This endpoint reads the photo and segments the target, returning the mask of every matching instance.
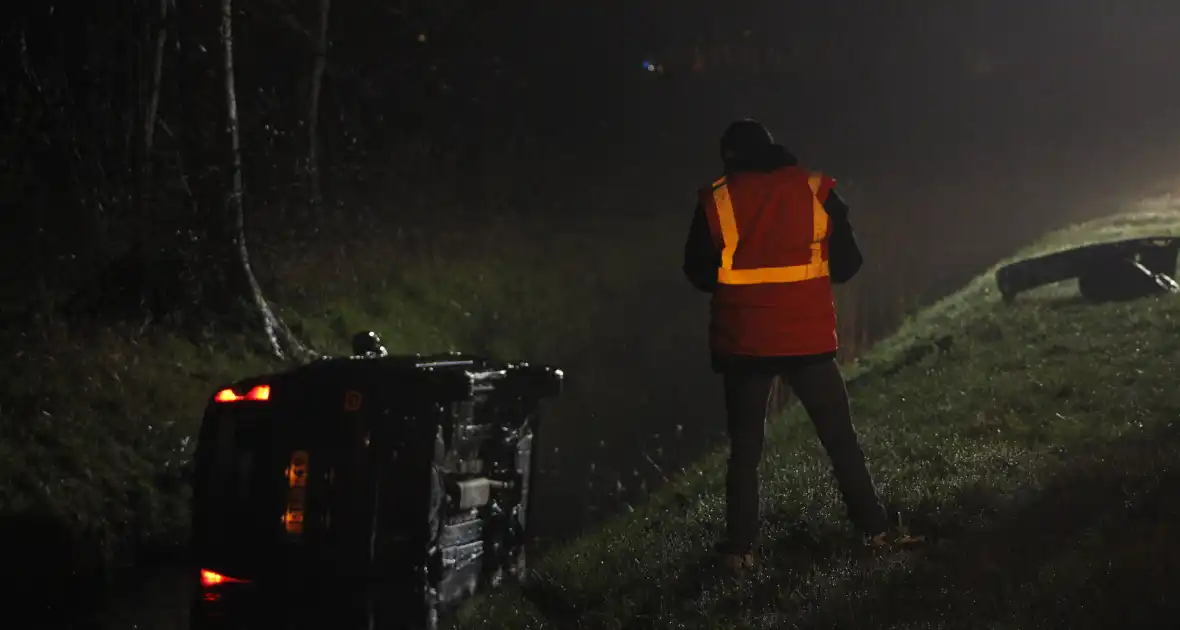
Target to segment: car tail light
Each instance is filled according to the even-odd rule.
[[[288,483],[287,503],[282,520],[286,532],[293,537],[297,537],[303,534],[304,516],[309,459],[308,452],[299,450],[293,453],[285,473]]]
[[[231,388],[221,389],[214,397],[215,401],[221,403],[231,403],[245,400],[254,401],[269,401],[271,393],[271,387],[268,385],[256,385],[243,395],[236,392]]]
[[[250,581],[226,576],[207,569],[200,570],[200,578],[202,587],[207,588],[211,588],[225,584],[240,583],[247,583]]]

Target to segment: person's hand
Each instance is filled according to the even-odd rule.
[[[847,222],[850,209],[848,206],[835,190],[831,190],[824,204],[824,208],[831,219],[835,222]]]

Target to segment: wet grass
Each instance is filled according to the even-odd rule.
[[[763,468],[764,538],[759,569],[742,583],[718,579],[709,551],[723,524],[723,452],[710,455],[633,513],[536,561],[531,581],[473,601],[456,618],[454,628],[654,629],[659,628],[1047,628],[1172,627],[1180,623],[1180,603],[1171,595],[1180,581],[1180,442],[1180,336],[1180,297],[1169,296],[1095,307],[1077,300],[1070,286],[1048,287],[1003,306],[990,272],[917,316],[849,369],[854,408],[866,453],[883,494],[911,528],[930,537],[929,544],[910,552],[870,553],[850,534],[824,456],[805,417],[797,408],[771,423]],[[1174,198],[1143,204],[1132,212],[1054,233],[1018,257],[1082,243],[1179,232],[1180,206]]]
[[[0,328],[0,346],[7,360],[0,364],[0,558],[5,581],[24,584],[32,597],[50,596],[47,606],[65,610],[96,593],[89,580],[160,550],[178,550],[187,537],[189,488],[185,473],[207,398],[223,383],[285,367],[268,355],[262,336],[214,329],[195,336],[165,322],[146,322],[142,316],[125,320],[68,319],[48,300],[36,308],[26,325]],[[492,224],[460,230],[410,231],[390,221],[332,227],[326,220],[317,237],[304,241],[290,238],[257,243],[254,260],[269,298],[298,335],[326,354],[347,354],[352,332],[378,330],[392,353],[473,352],[502,358],[561,363],[597,342],[596,326],[615,293],[625,293],[664,268],[627,269],[617,255],[639,257],[655,246],[673,247],[680,234],[661,235],[637,224],[633,239],[604,252],[594,225],[562,231],[538,221],[524,227]],[[685,329],[699,324],[686,314]]]

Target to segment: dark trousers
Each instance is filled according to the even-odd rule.
[[[758,469],[763,449],[767,404],[774,376],[779,375],[792,390],[808,414],[829,457],[850,518],[856,528],[866,535],[879,533],[888,529],[888,517],[878,497],[852,422],[849,399],[843,376],[834,357],[808,362],[786,362],[773,369],[725,369],[723,374],[730,446],[726,483],[727,546],[734,552],[746,552],[757,542],[760,514],[760,494]]]

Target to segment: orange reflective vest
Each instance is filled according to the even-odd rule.
[[[769,172],[743,172],[719,179],[701,195],[713,240],[721,255],[712,304],[710,336],[714,354],[749,356],[792,356],[833,352],[838,348],[835,308],[828,266],[829,217],[822,206],[835,183],[833,179],[792,165]]]

